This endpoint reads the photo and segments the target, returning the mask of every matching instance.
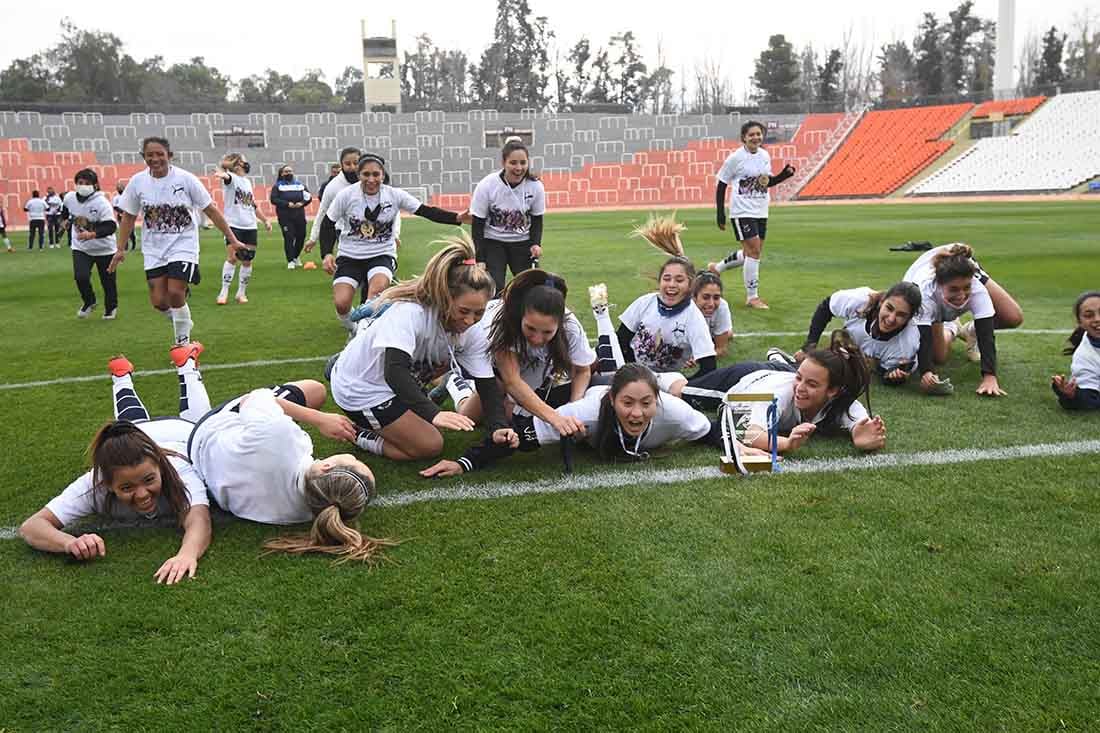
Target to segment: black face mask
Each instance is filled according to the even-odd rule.
[[[284,174],[280,176],[280,180],[287,181],[293,180],[293,174]]]
[[[343,173],[345,180],[349,183],[353,183],[357,181],[359,177],[357,172],[350,172],[344,171]]]
[[[251,169],[250,163],[246,161],[246,162],[243,163],[243,168],[244,172],[246,175],[250,173]]]

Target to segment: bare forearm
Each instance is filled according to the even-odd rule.
[[[227,240],[234,241],[236,238],[230,229],[221,211],[220,211],[212,204],[203,210],[205,214],[219,231],[224,235]]]
[[[319,427],[320,419],[324,413],[314,409],[302,406],[282,398],[277,398],[276,401],[282,409],[285,414],[296,421]]]
[[[584,395],[591,381],[591,366],[582,367],[574,366],[571,375],[571,390],[570,401],[573,402],[580,400]]]
[[[125,251],[126,245],[130,236],[134,229],[136,218],[135,216],[124,212],[121,219],[117,232],[116,243],[116,249],[119,251]]]
[[[209,509],[205,506],[199,505],[190,508],[183,522],[184,535],[180,549],[180,554],[185,554],[196,559],[201,558],[209,546],[212,536],[211,523]]]
[[[20,534],[29,546],[41,551],[55,553],[64,553],[68,543],[75,539],[73,536],[53,526],[45,519],[38,517],[32,517],[23,523],[20,529]]]

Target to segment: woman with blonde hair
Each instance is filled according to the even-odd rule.
[[[423,274],[387,289],[374,303],[374,316],[360,324],[356,335],[326,369],[335,401],[362,430],[356,442],[365,450],[397,460],[414,460],[438,456],[444,447],[441,429],[472,431],[475,421],[459,412],[441,411],[424,392],[425,385],[448,370],[474,379],[488,431],[504,426],[502,399],[488,351],[487,325],[480,322],[496,286],[482,264],[476,262],[473,242],[465,234],[440,240],[444,246],[426,264]]]
[[[227,258],[222,268],[222,286],[215,302],[219,305],[226,304],[230,287],[239,260],[240,270],[236,300],[242,305],[248,302],[246,291],[251,278],[252,264],[258,243],[258,231],[257,220],[263,223],[270,233],[272,227],[271,223],[255,204],[252,181],[246,176],[251,171],[250,163],[239,153],[229,153],[220,160],[220,170],[214,174],[224,185],[224,213],[226,220],[234,235],[245,247]]]

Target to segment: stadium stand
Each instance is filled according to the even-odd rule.
[[[1100,175],[1100,90],[1060,95],[1030,107],[1036,110],[1007,136],[980,139],[961,156],[914,187],[910,195],[1044,192],[1065,191]]]
[[[1046,97],[1038,96],[1008,100],[992,100],[979,104],[971,115],[974,120],[999,115],[1006,117],[1030,115],[1045,101]]]
[[[974,106],[969,104],[946,105],[868,112],[823,167],[799,192],[798,198],[865,197],[884,196],[893,192],[952,146],[952,142],[939,139],[963,119]]]

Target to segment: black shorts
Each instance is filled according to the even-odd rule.
[[[394,397],[379,405],[364,411],[357,411],[344,409],[345,414],[360,427],[371,430],[381,430],[398,419],[411,408],[398,397]]]
[[[163,277],[180,280],[192,285],[200,283],[201,277],[198,264],[194,263],[179,261],[174,261],[162,266],[150,269],[145,271],[147,280],[157,279]]]
[[[255,248],[258,244],[258,229],[241,229],[230,227],[232,232],[241,244],[248,245],[252,249],[241,249],[236,252],[236,260],[243,262],[250,262],[255,258],[256,252]],[[225,240],[227,245],[229,240]]]
[[[735,238],[739,242],[758,237],[761,241],[765,240],[767,227],[767,218],[733,217],[731,221]]]
[[[350,285],[355,289],[367,284],[372,276],[378,274],[384,270],[388,273],[391,282],[396,274],[397,263],[396,258],[390,255],[379,255],[366,259],[358,259],[342,256],[336,257],[336,270],[334,275],[333,284],[342,283]]]

